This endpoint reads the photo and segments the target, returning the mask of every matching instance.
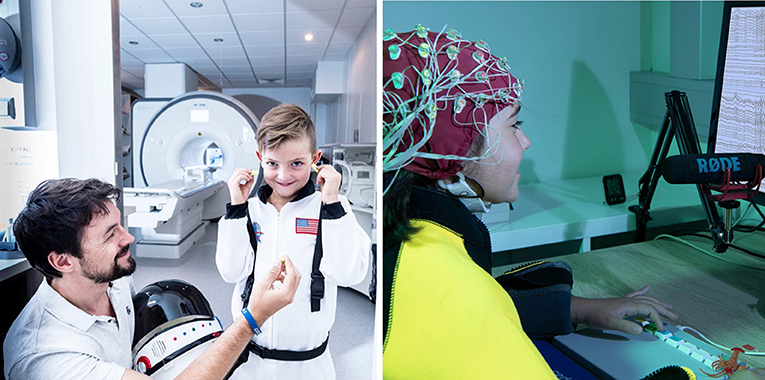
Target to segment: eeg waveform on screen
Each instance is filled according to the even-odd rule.
[[[731,12],[725,61],[715,148],[715,153],[739,153],[743,152],[765,154],[765,7],[733,7]]]

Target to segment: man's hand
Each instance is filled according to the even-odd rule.
[[[322,200],[323,204],[330,204],[338,201],[339,188],[342,180],[341,174],[336,171],[332,165],[322,165],[318,166],[317,181],[321,188]]]
[[[253,331],[244,318],[238,318],[218,339],[175,378],[175,380],[218,380],[223,378],[246,347],[253,335]],[[266,319],[285,306],[292,302],[300,280],[300,274],[287,256],[276,262],[269,272],[268,276],[254,285],[248,306],[251,314],[258,324],[262,326]],[[129,369],[124,372],[122,380],[151,380],[148,376]],[[273,285],[278,281],[282,281],[283,285],[277,288]]]
[[[672,305],[660,301],[652,297],[645,295],[651,286],[646,286],[621,298],[593,299],[572,297],[571,308],[571,315],[572,323],[583,323],[593,328],[608,330],[616,330],[635,335],[639,335],[643,330],[642,326],[623,318],[639,315],[648,316],[660,331],[664,330],[662,317],[676,319],[677,315],[671,311]]]
[[[254,171],[250,169],[238,168],[233,173],[228,182],[228,186],[231,198],[231,205],[239,205],[245,203],[249,197],[250,191],[256,179],[252,174]]]
[[[279,310],[292,302],[299,283],[300,283],[301,276],[288,256],[285,256],[273,265],[269,272],[268,276],[257,283],[253,287],[250,299],[248,304],[248,308],[258,324],[262,326],[263,322]],[[276,281],[281,281],[282,285],[277,287],[273,286]]]

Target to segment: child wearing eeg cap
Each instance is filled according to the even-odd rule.
[[[587,299],[571,296],[572,275],[567,263],[543,263],[495,278],[491,276],[491,242],[488,228],[471,213],[486,212],[492,203],[509,203],[519,198],[520,163],[531,142],[519,126],[520,98],[524,83],[511,75],[506,59],[495,56],[485,41],[468,41],[448,25],[438,34],[418,25],[414,31],[403,33],[383,32],[383,168],[384,172],[383,335],[383,378],[388,379],[457,379],[480,378],[557,379],[528,337],[568,334],[578,322],[597,328],[640,334],[642,327],[623,317],[646,314],[660,327],[663,317],[676,318],[671,306],[645,294],[648,286],[617,299]],[[531,284],[524,275],[533,272],[539,285],[530,292],[506,284]]]
[[[260,161],[265,185],[259,188],[255,197],[247,199],[256,177],[251,169],[236,169],[228,183],[231,199],[225,218],[220,219],[216,263],[223,280],[236,284],[232,300],[232,314],[237,317],[249,292],[248,281],[256,281],[267,273],[271,264],[280,257],[288,255],[303,276],[292,306],[276,314],[261,327],[262,333],[254,337],[248,348],[250,352],[248,361],[234,372],[232,379],[335,379],[331,356],[327,348],[330,330],[335,318],[337,286],[349,286],[360,282],[366,275],[371,241],[354,217],[347,199],[338,193],[342,176],[330,165],[315,166],[321,157],[321,151],[316,149],[315,128],[308,114],[295,104],[282,104],[265,113],[257,132],[258,148],[257,155]],[[317,172],[317,182],[322,191],[315,192],[315,184],[309,179],[312,166]]]

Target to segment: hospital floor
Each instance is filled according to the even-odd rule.
[[[137,291],[155,281],[170,279],[181,279],[194,285],[204,294],[223,326],[229,326],[232,322],[230,307],[234,284],[224,283],[217,271],[214,258],[217,236],[217,223],[211,223],[207,228],[204,236],[187,252],[179,259],[157,259],[136,257],[137,269],[134,275],[134,280]],[[354,379],[371,379],[372,369],[374,325],[374,305],[367,296],[349,288],[339,288],[338,293],[338,301],[336,319],[332,329],[329,347],[335,367],[337,380]]]

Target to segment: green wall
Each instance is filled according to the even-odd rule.
[[[670,7],[668,2],[577,1],[571,2],[412,2],[384,1],[382,30],[391,28],[398,32],[410,31],[418,22],[433,31],[440,31],[444,24],[449,24],[471,40],[484,39],[491,47],[493,54],[507,57],[514,75],[526,81],[522,103],[524,107],[519,119],[524,121],[524,131],[533,143],[525,155],[521,168],[523,183],[540,182],[645,170],[656,138],[656,127],[633,124],[629,118],[629,71],[669,71],[670,43],[669,33]]]

